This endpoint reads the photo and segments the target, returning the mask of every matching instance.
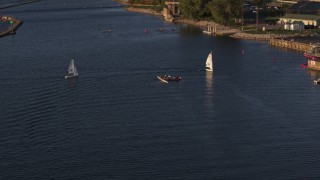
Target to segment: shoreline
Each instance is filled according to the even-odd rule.
[[[124,10],[126,10],[131,12],[135,12],[139,13],[148,14],[161,17],[162,15],[162,14],[156,11],[151,9],[147,9],[147,8],[145,9],[132,6],[126,4],[124,4],[128,6],[124,7]]]
[[[186,24],[197,27],[202,29],[206,29],[208,25],[218,28],[216,34],[219,35],[223,35],[228,36],[232,38],[244,40],[249,40],[264,41],[268,43],[270,43],[271,40],[276,39],[280,39],[284,41],[292,42],[292,40],[296,38],[298,39],[295,43],[300,43],[305,45],[306,46],[311,46],[316,44],[320,41],[314,40],[313,42],[307,43],[300,39],[303,39],[301,35],[291,34],[257,34],[249,33],[242,31],[242,30],[219,24],[212,21],[204,21],[206,20],[197,21],[190,19],[182,19],[182,18],[174,21],[174,23],[185,24]],[[128,11],[147,14],[154,15],[160,17],[164,20],[162,14],[154,10],[150,9],[145,9],[137,7],[133,7],[139,5],[134,4],[129,7],[129,5],[125,3],[126,7],[124,9]],[[295,49],[293,48],[289,48],[292,46],[282,46],[289,49]],[[300,49],[296,49],[294,50],[298,50]]]

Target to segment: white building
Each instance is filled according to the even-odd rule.
[[[299,14],[288,14],[285,16],[278,19],[280,19],[279,22],[286,25],[287,23],[292,24],[294,22],[301,22],[305,25],[303,26],[312,26],[318,28],[320,27],[320,17],[319,15],[315,15]]]

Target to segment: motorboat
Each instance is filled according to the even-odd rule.
[[[170,81],[179,81],[183,79],[179,76],[164,75],[160,75],[156,77],[158,78],[158,79],[163,82],[168,83]]]

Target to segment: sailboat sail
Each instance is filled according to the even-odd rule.
[[[78,76],[78,72],[77,69],[74,64],[74,60],[72,58],[68,68],[68,72],[67,76],[64,77],[66,78],[77,77]]]
[[[206,62],[206,70],[209,71],[213,71],[212,56],[212,51],[211,51],[208,56]]]

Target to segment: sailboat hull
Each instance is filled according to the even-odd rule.
[[[161,81],[165,83],[167,83],[169,82],[165,80],[158,76],[156,77]]]
[[[65,79],[77,78],[79,76],[75,75],[77,76],[65,76]]]

